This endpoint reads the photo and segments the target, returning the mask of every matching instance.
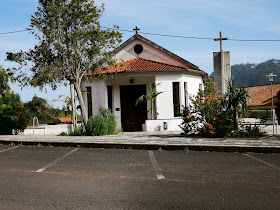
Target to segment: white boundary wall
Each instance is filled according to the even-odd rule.
[[[63,132],[69,134],[72,130],[73,125],[71,124],[61,124],[57,125],[47,125],[33,128],[28,128],[24,130],[23,135],[58,135]]]
[[[183,122],[182,118],[175,118],[171,119],[163,119],[151,120],[147,120],[146,119],[145,124],[142,125],[143,129],[143,131],[149,132],[160,131],[182,131],[182,129],[178,126]]]

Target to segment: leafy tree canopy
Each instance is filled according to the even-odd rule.
[[[7,60],[18,62],[19,66],[15,69],[10,69],[11,72],[16,72],[16,79],[23,85],[30,85],[37,86],[41,88],[45,85],[49,83],[54,90],[60,84],[68,85],[70,82],[74,86],[82,111],[83,118],[86,124],[88,118],[85,111],[85,107],[80,86],[83,77],[86,72],[90,70],[92,71],[96,69],[100,66],[109,65],[113,63],[112,56],[112,52],[118,45],[121,41],[121,35],[118,31],[108,29],[104,30],[101,28],[99,19],[104,11],[104,5],[97,7],[92,0],[39,0],[39,5],[37,10],[31,18],[31,26],[32,32],[38,41],[34,48],[26,52],[21,51],[17,53],[7,53]],[[30,70],[31,74],[26,72],[26,70]]]
[[[4,68],[0,65],[0,96],[2,96],[10,90],[9,83],[8,85],[9,80],[9,76]]]
[[[231,70],[233,81],[236,85],[236,87],[243,87],[261,85],[265,84],[269,84],[269,79],[265,76],[271,73],[273,73],[279,76],[275,78],[274,77],[274,82],[280,82],[280,60],[278,59],[271,59],[264,62],[258,64],[252,63],[248,63],[236,64],[232,66],[231,65]],[[210,77],[213,77],[214,75],[215,74],[211,73]]]

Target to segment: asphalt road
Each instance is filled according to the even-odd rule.
[[[125,150],[117,149],[65,148],[56,147],[8,146],[0,146],[0,209],[7,209],[279,209],[280,203],[280,154],[250,154],[206,152],[170,151]]]

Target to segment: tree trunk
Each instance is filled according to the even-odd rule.
[[[234,131],[238,134],[239,133],[238,124],[238,110],[234,110]]]
[[[81,106],[81,113],[83,120],[84,125],[86,125],[88,121],[88,117],[86,112],[86,108],[84,102],[81,90],[80,83],[79,85],[77,81],[74,85],[75,91],[76,91],[80,106]]]
[[[72,116],[73,130],[77,129],[76,128],[76,111],[75,100],[73,86],[74,85],[70,84],[71,99],[72,107]]]

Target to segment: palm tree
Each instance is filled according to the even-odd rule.
[[[136,101],[136,105],[140,102],[149,101],[150,99],[151,103],[151,107],[150,109],[151,113],[151,117],[152,119],[156,119],[156,117],[158,113],[156,112],[155,101],[157,96],[163,92],[158,92],[156,88],[160,83],[157,84],[153,86],[153,88],[151,87],[152,90],[151,91],[148,95],[143,95],[139,97]]]
[[[228,83],[228,90],[226,94],[225,93],[225,98],[226,108],[228,111],[232,111],[234,124],[234,129],[237,134],[239,132],[238,127],[238,110],[240,106],[243,112],[246,110],[247,106],[247,102],[249,97],[248,92],[248,91],[243,88],[236,88],[236,86],[231,79]]]

